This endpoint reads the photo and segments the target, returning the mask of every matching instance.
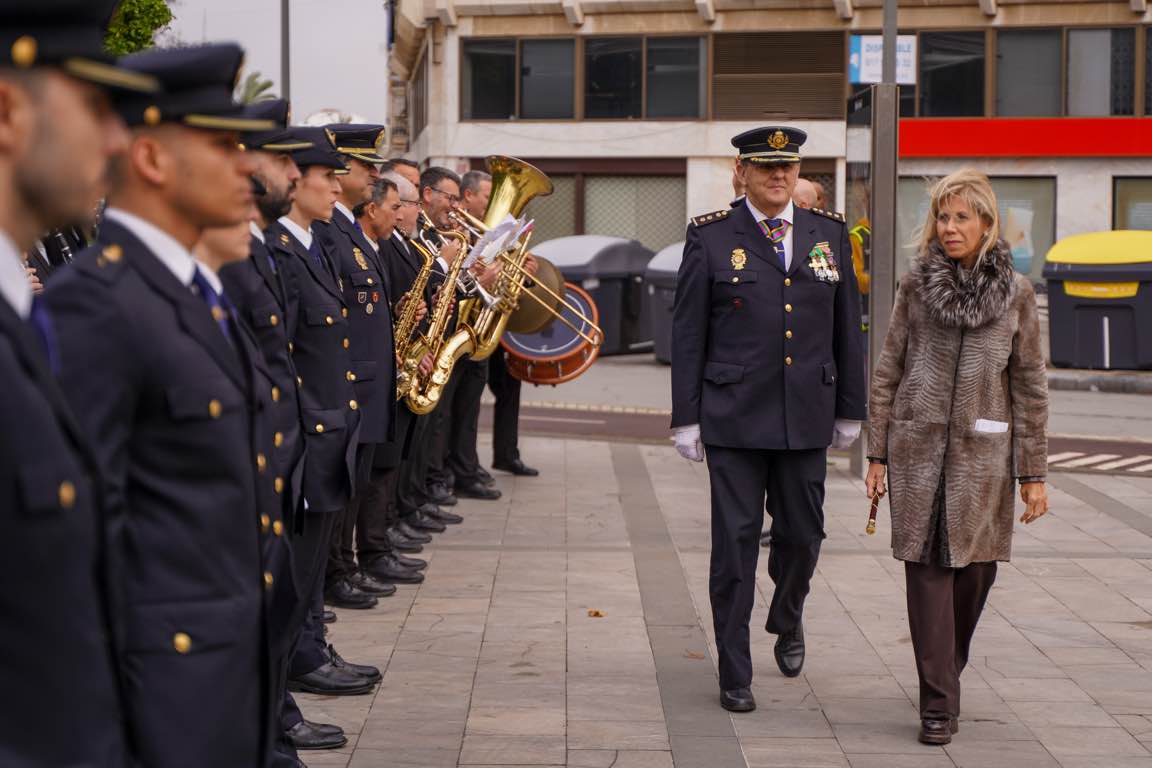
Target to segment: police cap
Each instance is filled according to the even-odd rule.
[[[272,152],[287,152],[309,148],[311,143],[294,138],[288,126],[290,119],[289,103],[283,99],[270,99],[251,104],[244,108],[243,116],[252,119],[273,121],[275,126],[270,130],[243,133],[242,142],[248,149]]]
[[[333,124],[326,127],[333,133],[333,141],[338,152],[368,163],[384,163],[387,159],[380,155],[379,151],[386,138],[386,130],[384,126],[375,124]]]
[[[233,93],[243,61],[243,50],[233,42],[198,46],[147,50],[122,58],[122,66],[154,77],[160,82],[162,90],[155,95],[124,100],[115,106],[129,126],[177,123],[197,128],[236,131],[253,131],[270,130],[276,126],[273,120],[244,117],[243,106],[233,101]]]
[[[335,169],[338,176],[349,173],[340,153],[335,149],[333,133],[328,129],[319,127],[292,127],[289,134],[293,142],[307,142],[309,147],[291,151],[291,156],[302,170],[311,166],[321,166]]]
[[[159,87],[155,77],[120,67],[104,49],[104,31],[120,0],[0,0],[0,67],[9,66],[22,70],[42,66],[56,67],[79,79],[109,88],[140,92],[154,92]]]
[[[756,164],[800,163],[800,147],[807,139],[806,131],[786,126],[767,126],[746,131],[734,137],[731,142],[739,151],[739,161]]]

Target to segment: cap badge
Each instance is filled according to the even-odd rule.
[[[772,134],[770,135],[767,142],[772,149],[780,150],[786,147],[788,143],[788,136],[781,130],[777,130]]]
[[[143,113],[143,120],[146,125],[150,126],[154,126],[160,123],[161,119],[161,114],[160,110],[157,106],[153,105],[146,108]]]
[[[35,62],[38,51],[38,46],[37,41],[33,37],[25,35],[18,38],[13,42],[10,52],[12,61],[14,65],[20,68],[27,68],[32,66]]]
[[[740,248],[737,248],[732,251],[731,258],[731,264],[734,270],[743,270],[745,267],[747,259],[744,249]]]

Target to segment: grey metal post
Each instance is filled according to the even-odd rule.
[[[290,0],[281,0],[281,97],[290,101]]]

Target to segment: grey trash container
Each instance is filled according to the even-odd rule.
[[[653,339],[653,348],[655,359],[663,363],[671,363],[672,341],[672,316],[678,272],[682,258],[685,241],[680,241],[664,248],[649,262],[645,274],[645,288],[648,300],[648,307]]]
[[[643,274],[654,253],[636,240],[600,235],[578,235],[554,239],[530,246],[531,252],[552,262],[561,271],[565,280],[580,286],[591,295],[597,306],[604,338],[600,351],[601,355],[624,354],[648,348],[652,338],[643,287]]]

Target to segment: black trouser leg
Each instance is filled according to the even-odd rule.
[[[451,430],[452,410],[460,379],[459,373],[455,371],[444,387],[440,401],[434,410],[428,415],[429,421],[427,437],[429,441],[427,467],[427,481],[429,485],[436,483],[442,484],[451,489],[454,484],[449,467],[445,464]]]
[[[373,469],[362,500],[359,523],[356,529],[356,545],[361,566],[365,567],[383,555],[389,554],[392,550],[387,538],[387,532],[395,520],[392,511],[394,507],[392,502],[400,475],[400,467],[385,470]]]
[[[357,446],[356,459],[356,494],[351,498],[347,507],[337,520],[333,532],[325,579],[326,586],[331,586],[341,579],[350,577],[356,572],[357,567],[354,549],[354,532],[361,514],[365,489],[370,477],[375,444],[362,443]]]
[[[960,675],[967,662],[970,643],[988,594],[994,582],[997,569],[997,563],[974,563],[959,569],[909,562],[905,562],[909,622],[920,685],[920,711],[922,717],[959,716]]]
[[[402,518],[412,514],[422,505],[428,501],[427,491],[429,455],[432,447],[429,431],[432,425],[432,414],[417,416],[408,457],[401,467],[401,476],[397,486],[396,501],[398,516]]]
[[[457,365],[453,375],[459,377],[452,404],[446,465],[453,475],[456,486],[478,482],[480,466],[477,449],[478,429],[481,401],[487,378],[488,362],[466,360]]]
[[[507,368],[505,350],[499,346],[496,351],[489,359],[489,372],[488,385],[495,398],[493,414],[493,464],[510,464],[520,458],[518,447],[518,425],[520,405],[521,385],[520,380],[511,375]]]
[[[289,667],[289,677],[296,677],[312,671],[327,661],[324,655],[323,623],[320,616],[323,611],[323,592],[325,565],[329,550],[332,532],[337,515],[335,511],[323,512],[308,510],[305,515],[303,532],[293,540],[294,553],[297,581],[307,606],[296,641]]]
[[[771,516],[768,573],[775,585],[766,624],[767,632],[778,634],[794,628],[800,623],[805,599],[809,591],[824,534],[823,505],[826,474],[826,450],[767,451],[766,509]]]

